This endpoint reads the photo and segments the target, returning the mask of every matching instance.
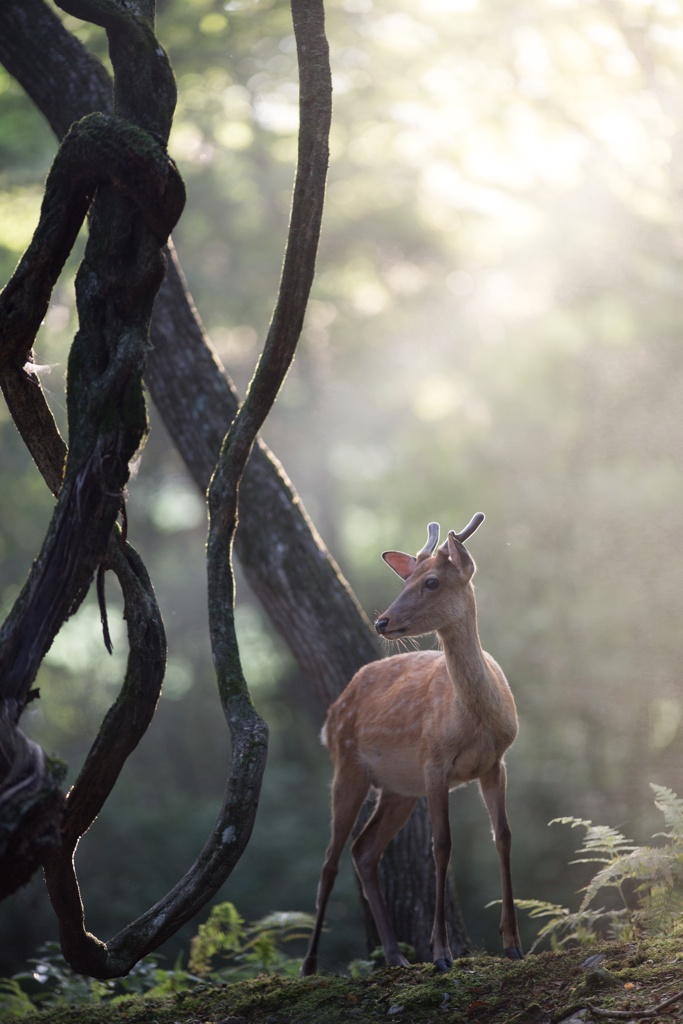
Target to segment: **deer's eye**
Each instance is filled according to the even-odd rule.
[[[435,578],[428,578],[425,582],[425,588],[431,590],[436,590],[439,586],[439,580]]]

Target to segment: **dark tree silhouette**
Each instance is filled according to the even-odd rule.
[[[21,434],[58,500],[43,548],[0,635],[1,874],[4,894],[12,891],[43,863],[65,955],[74,970],[103,979],[122,975],[202,908],[221,886],[237,862],[251,835],[267,748],[267,728],[254,709],[242,673],[235,634],[232,553],[240,479],[259,430],[274,401],[295,353],[313,277],[327,172],[332,83],[320,0],[292,0],[300,69],[301,121],[298,164],[287,248],[278,299],[264,351],[245,401],[231,424],[217,458],[209,492],[210,527],[207,558],[211,641],[220,697],[233,740],[230,772],[218,821],[193,867],[160,902],[105,944],[87,932],[73,862],[74,848],[101,808],[127,758],[150,722],[160,692],[166,654],[163,626],[143,564],[115,525],[129,473],[128,464],[145,437],[147,422],[142,387],[152,309],[166,266],[161,250],[184,205],[184,186],[166,150],[176,97],[174,75],[153,31],[153,2],[125,5],[115,0],[63,0],[63,10],[106,28],[114,73],[114,112],[88,114],[68,130],[51,169],[35,237],[0,299],[2,388]],[[40,662],[65,619],[77,609],[99,565],[115,570],[123,588],[130,647],[127,673],[120,696],[105,719],[76,783],[65,802],[57,787],[63,773],[17,727]],[[64,262],[89,209],[90,236],[76,282],[79,329],[70,351],[67,383],[69,450],[60,438],[31,363],[31,346]]]

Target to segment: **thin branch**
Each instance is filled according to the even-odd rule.
[[[600,1017],[611,1018],[637,1020],[657,1017],[662,1011],[673,1005],[677,1002],[683,999],[683,988],[673,996],[666,999],[648,1010],[641,1011],[637,1009],[627,1010],[613,1010],[596,1007],[587,1002],[586,1005],[591,1012]]]

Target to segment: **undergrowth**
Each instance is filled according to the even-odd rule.
[[[231,902],[214,906],[206,923],[201,925],[191,944],[189,969],[182,968],[182,953],[171,970],[161,967],[159,954],[151,954],[139,962],[126,977],[103,982],[74,973],[63,957],[57,943],[46,943],[30,961],[31,969],[0,981],[0,1017],[23,1016],[41,1007],[82,1004],[116,1004],[127,1001],[137,995],[154,998],[266,975],[297,976],[302,960],[288,956],[282,947],[288,942],[309,936],[315,920],[311,915],[297,912],[274,912],[248,926]]]
[[[578,858],[570,863],[595,863],[603,865],[584,889],[584,896],[578,911],[572,913],[569,908],[538,900],[516,900],[517,908],[530,911],[530,917],[537,919],[550,918],[540,929],[532,950],[547,938],[554,949],[573,941],[583,945],[604,938],[631,940],[662,935],[683,936],[683,800],[668,788],[651,784],[656,796],[655,805],[663,813],[668,831],[655,835],[668,841],[659,847],[636,846],[615,829],[573,817],[556,818],[550,824],[569,824],[572,828],[583,827],[586,833]],[[606,891],[615,892],[621,905],[614,909],[594,906],[595,900]]]
[[[462,958],[444,975],[431,964],[379,969],[379,958],[349,964],[351,977],[324,975],[298,980],[299,959],[288,956],[283,946],[291,940],[308,937],[314,918],[302,913],[273,913],[247,926],[231,902],[215,907],[192,941],[189,968],[185,971],[179,958],[172,970],[161,968],[157,955],[144,958],[126,978],[101,983],[72,973],[55,943],[44,946],[30,971],[0,981],[0,1018],[34,1018],[42,1024],[72,1024],[75,1016],[85,1024],[246,1024],[334,1024],[343,1020],[373,1021],[382,1016],[408,1022],[457,1021],[461,1024],[556,1024],[570,1018],[576,1024],[592,1013],[594,1001],[621,1006],[614,1016],[635,1021],[644,1013],[655,1019],[661,1000],[680,992],[680,998],[667,1012],[683,1017],[683,801],[667,788],[653,785],[656,805],[663,814],[669,831],[656,834],[666,840],[658,847],[637,847],[613,828],[573,817],[552,821],[586,829],[576,862],[602,865],[585,889],[578,911],[537,900],[517,900],[517,907],[528,910],[532,918],[549,920],[542,925],[530,956],[520,963],[487,956]],[[592,905],[603,891],[615,891],[622,905],[613,910]],[[553,950],[537,955],[532,952],[544,940],[549,940]],[[592,944],[593,955],[586,959],[586,943]]]
[[[501,957],[482,956],[459,959],[450,971],[441,975],[431,963],[402,968],[384,968],[366,977],[355,978],[324,974],[304,979],[265,975],[231,984],[207,984],[173,994],[152,996],[151,991],[122,1001],[75,1005],[62,1004],[24,1016],[20,1024],[235,1024],[377,1024],[378,1019],[414,1024],[558,1024],[572,1016],[573,1024],[589,1023],[590,1005],[629,1011],[629,1020],[681,990],[683,955],[679,939],[653,939],[635,943],[596,943],[590,952],[603,958],[599,972],[582,967],[586,949],[565,949],[528,956],[524,961],[508,961]]]

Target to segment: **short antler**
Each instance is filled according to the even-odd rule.
[[[428,539],[425,545],[417,554],[416,558],[421,560],[421,556],[427,556],[432,554],[438,543],[440,528],[439,523],[433,522],[428,525]]]
[[[457,534],[450,530],[450,535],[458,541],[462,543],[468,539],[478,528],[485,519],[485,515],[481,512],[475,514],[465,529],[461,532]],[[445,542],[440,546],[439,551],[443,554],[448,554],[448,537]]]
[[[484,514],[478,511],[472,518],[470,522],[463,531],[455,535],[457,540],[463,543],[476,531],[483,522],[485,518]]]

